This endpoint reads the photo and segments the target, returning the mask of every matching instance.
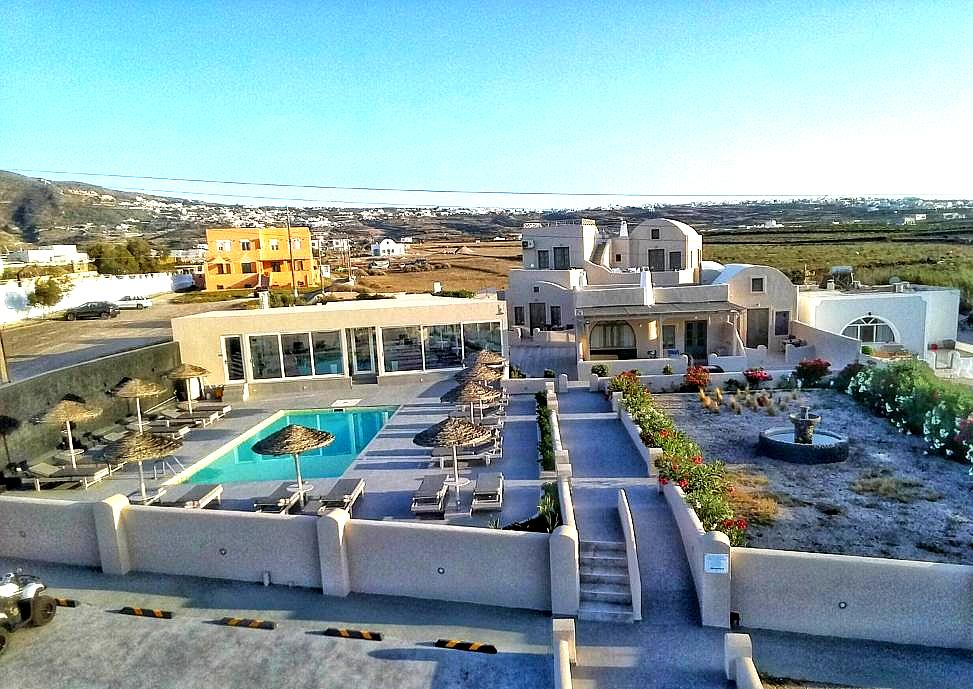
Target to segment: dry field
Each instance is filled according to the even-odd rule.
[[[433,269],[420,272],[388,272],[384,275],[362,276],[358,283],[373,290],[384,292],[423,292],[431,290],[434,282],[441,282],[444,290],[477,290],[485,288],[506,288],[509,271],[521,266],[521,248],[519,242],[468,242],[464,243],[432,243],[409,246],[406,259],[424,258],[429,264],[443,264],[449,267]]]

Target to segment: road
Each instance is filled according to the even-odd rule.
[[[173,304],[174,294],[153,297],[154,306],[144,310],[122,310],[118,317],[107,321],[91,320],[70,322],[62,320],[44,321],[3,330],[3,340],[7,355],[9,375],[12,381],[22,380],[54,369],[72,365],[110,354],[170,340],[172,336],[170,322],[172,318],[208,311],[229,309],[240,301],[191,304]]]

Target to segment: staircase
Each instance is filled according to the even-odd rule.
[[[580,541],[580,606],[578,618],[582,620],[633,623],[632,603],[625,545],[623,542],[592,541]]]
[[[594,248],[591,257],[590,262],[600,265],[606,248],[608,243],[605,241],[600,241]]]

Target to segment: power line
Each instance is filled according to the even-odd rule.
[[[593,197],[658,198],[717,198],[778,197],[785,198],[830,196],[826,194],[766,194],[661,193],[606,192],[526,191],[418,188],[301,184],[243,181],[157,176],[148,176],[74,171],[7,168],[15,172],[35,174],[49,174],[126,179],[254,186],[350,191],[366,191],[486,195]],[[887,194],[887,196],[912,196],[912,194]]]

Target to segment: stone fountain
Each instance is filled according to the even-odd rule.
[[[846,460],[848,455],[848,436],[819,428],[821,415],[810,411],[810,406],[801,406],[798,412],[788,415],[794,429],[783,427],[773,427],[761,433],[758,440],[758,452],[769,457],[793,463],[808,464],[832,463]]]

